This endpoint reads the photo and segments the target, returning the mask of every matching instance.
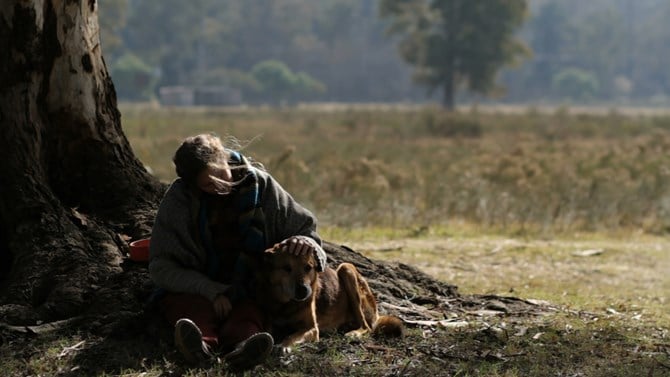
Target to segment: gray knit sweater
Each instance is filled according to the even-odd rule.
[[[151,278],[156,285],[170,292],[199,294],[213,301],[217,295],[225,292],[230,286],[213,280],[207,276],[207,253],[200,240],[197,223],[200,200],[197,194],[178,178],[169,187],[159,207],[151,235],[149,272]],[[256,171],[259,182],[259,189],[261,205],[265,218],[265,238],[266,248],[293,236],[305,236],[311,238],[317,246],[317,257],[323,267],[326,263],[326,255],[321,246],[321,240],[316,231],[316,220],[313,214],[294,200],[279,184],[272,176],[262,170],[250,167]]]

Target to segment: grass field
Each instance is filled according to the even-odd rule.
[[[433,108],[308,107],[297,109],[275,110],[238,109],[233,111],[213,109],[162,110],[158,112],[136,109],[125,111],[124,126],[139,157],[165,181],[173,178],[168,158],[183,136],[205,131],[238,137],[247,153],[265,164],[284,186],[319,216],[325,238],[345,243],[375,259],[403,261],[417,266],[437,278],[458,285],[463,293],[508,295],[549,301],[575,313],[590,313],[587,320],[579,316],[553,317],[564,329],[576,326],[597,333],[603,323],[631,330],[625,337],[635,343],[657,349],[660,358],[657,368],[646,365],[645,373],[668,372],[668,329],[670,325],[670,245],[664,236],[670,228],[670,117],[662,112],[620,110],[596,111],[572,110],[473,108],[449,115]],[[593,368],[588,375],[606,375]]]
[[[203,131],[235,136],[247,154],[260,161],[295,197],[318,215],[324,239],[346,244],[371,258],[412,264],[438,279],[455,284],[463,294],[491,294],[547,301],[553,311],[543,316],[473,316],[449,318],[462,327],[412,327],[405,338],[399,341],[364,339],[356,342],[333,336],[274,360],[246,375],[295,376],[303,375],[372,376],[670,376],[670,241],[670,116],[661,111],[572,111],[568,109],[524,109],[470,108],[451,115],[434,108],[345,107],[281,109],[161,109],[131,106],[122,108],[124,130],[137,155],[157,177],[167,182],[174,178],[171,155],[183,138]],[[77,375],[77,370],[97,370],[102,375],[135,376],[209,376],[228,375],[221,366],[191,369],[180,364],[168,344],[157,349],[149,340],[97,338],[80,334],[61,335],[32,342],[18,354],[7,343],[0,347],[0,361],[9,375]]]
[[[247,153],[263,163],[291,193],[316,212],[324,225],[345,227],[380,226],[398,228],[471,223],[482,229],[521,234],[551,234],[581,231],[640,230],[647,233],[664,234],[670,227],[670,117],[624,115],[612,112],[605,115],[571,114],[565,107],[550,115],[536,111],[508,114],[476,110],[451,115],[434,109],[370,111],[359,110],[322,111],[318,109],[257,110],[185,109],[152,110],[145,108],[130,108],[123,111],[124,128],[138,156],[160,179],[169,180],[175,175],[169,158],[183,137],[200,132],[213,132],[238,138]]]

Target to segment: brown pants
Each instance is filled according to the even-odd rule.
[[[159,302],[159,307],[168,321],[173,325],[181,318],[187,318],[194,322],[202,332],[203,340],[213,348],[226,352],[230,351],[236,344],[256,333],[264,331],[262,317],[258,307],[250,301],[234,304],[227,318],[220,320],[216,315],[211,302],[203,296],[191,294],[168,294]]]

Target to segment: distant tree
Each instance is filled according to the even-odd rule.
[[[277,104],[281,104],[287,101],[293,95],[317,93],[325,91],[323,84],[303,72],[295,73],[281,61],[273,60],[268,60],[256,64],[252,69],[251,74],[260,85],[264,94],[273,98]]]
[[[288,62],[287,58],[294,53],[305,36],[312,34],[313,22],[317,9],[322,1],[290,0],[275,1],[261,0],[227,0],[227,12],[236,16],[228,26],[232,31],[230,38],[231,43],[237,48],[228,60],[228,66],[246,70],[250,67],[259,62],[272,59]]]
[[[565,4],[558,1],[552,1],[541,6],[536,15],[529,20],[530,43],[533,53],[533,59],[530,77],[525,83],[526,89],[535,87],[534,95],[550,92],[553,78],[561,68],[572,59],[566,55],[566,48],[571,36],[570,18]]]
[[[566,68],[555,75],[552,80],[552,87],[556,93],[563,97],[580,100],[586,100],[594,98],[598,93],[600,86],[599,82],[596,76],[591,72],[576,68]]]
[[[121,36],[121,32],[126,25],[127,21],[127,16],[128,0],[106,0],[99,3],[100,25],[100,38],[105,50],[108,61],[112,60],[122,52],[123,48],[123,42]]]
[[[124,40],[127,46],[132,52],[150,65],[160,69],[160,85],[178,85],[191,84],[194,76],[214,67],[221,67],[226,59],[236,52],[231,43],[231,30],[226,26],[234,18],[219,1],[209,0],[196,0],[189,2],[174,0],[162,0],[160,1],[130,1],[128,26],[124,31]]]
[[[131,53],[126,53],[114,62],[111,66],[111,75],[118,87],[117,92],[117,96],[124,99],[134,101],[144,101],[149,100],[153,97],[153,93],[157,78],[153,69],[138,57]]]
[[[268,60],[282,61],[294,71],[304,72],[324,84],[329,89],[320,99],[339,101],[374,101],[420,99],[420,91],[411,86],[410,69],[397,55],[393,42],[384,35],[385,26],[388,22],[378,17],[377,11],[379,0],[285,0],[279,1],[257,0],[195,0],[188,2],[173,0],[149,1],[128,1],[128,21],[122,31],[123,50],[106,60],[111,63],[128,50],[161,73],[159,86],[211,84],[210,78],[218,82],[236,82],[241,85],[219,84],[235,87],[244,93],[244,98],[258,97],[252,82],[243,77],[256,63]]]
[[[450,110],[454,107],[455,92],[461,85],[474,92],[487,94],[496,88],[495,78],[502,65],[513,63],[528,54],[527,48],[514,35],[515,30],[520,27],[526,16],[527,0],[483,0],[479,1],[459,0],[381,0],[380,9],[382,17],[391,19],[392,22],[388,30],[390,34],[398,34],[402,36],[399,45],[400,53],[404,59],[415,67],[414,79],[420,84],[427,86],[431,92],[440,86],[443,91],[443,105]]]
[[[243,98],[249,98],[261,92],[262,88],[259,82],[249,73],[243,71],[221,67],[210,69],[194,77],[194,84],[202,86],[214,85],[215,86],[222,86],[237,90],[241,93]]]
[[[303,72],[297,72],[294,77],[294,92],[298,95],[309,95],[319,93],[324,93],[326,90],[326,86],[318,80],[317,80],[308,74]]]
[[[636,95],[652,98],[656,97],[660,99],[666,98],[665,103],[670,96],[670,71],[667,66],[670,59],[670,30],[667,26],[667,21],[670,16],[670,2],[665,1],[652,9],[655,12],[637,24],[639,39],[631,51],[626,51],[635,59],[629,72],[633,83],[633,90]]]
[[[590,72],[596,76],[600,87],[600,97],[605,98],[611,97],[614,92],[615,78],[619,75],[627,75],[626,33],[623,13],[613,4],[600,6],[602,7],[583,16],[582,20],[573,20],[572,24],[573,34],[571,42],[566,48],[568,54],[573,57],[573,62],[565,62],[564,69],[573,66]]]

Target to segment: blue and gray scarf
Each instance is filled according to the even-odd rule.
[[[254,168],[252,168],[246,158],[236,151],[230,151],[230,165],[235,166],[245,166],[244,176],[235,187],[236,207],[240,234],[242,238],[241,252],[237,259],[232,279],[233,285],[232,300],[236,301],[251,297],[254,277],[251,263],[253,258],[260,255],[266,248],[265,229],[265,219],[262,211],[258,177]],[[203,204],[200,208],[199,217],[199,230],[207,255],[208,276],[215,280],[219,273],[220,265],[220,256],[206,230],[208,226],[207,206]]]

